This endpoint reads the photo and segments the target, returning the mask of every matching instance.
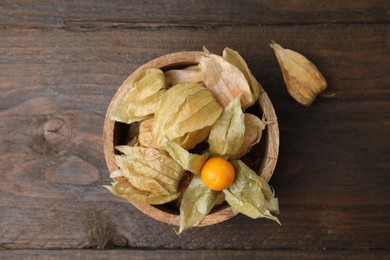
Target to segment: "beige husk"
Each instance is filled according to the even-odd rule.
[[[190,82],[194,82],[198,83],[202,82],[202,75],[200,69],[197,65],[195,65],[183,69],[179,69],[171,70],[164,72],[166,78],[166,82],[168,86],[173,86],[182,83]]]
[[[245,61],[238,52],[229,48],[225,48],[222,55],[223,59],[224,59],[230,63],[238,68],[244,75],[248,82],[252,92],[253,98],[253,100],[257,100],[259,97],[260,93],[264,91],[262,88],[261,84],[257,81],[248,67]]]
[[[326,89],[327,83],[325,79],[314,64],[305,57],[297,52],[287,49],[285,49],[280,45],[274,42],[269,45],[273,48],[281,69],[286,86],[289,93],[295,100],[303,105],[308,106],[314,101],[317,95]]]
[[[160,69],[150,68],[140,72],[140,73],[134,81],[133,85],[124,97],[118,108],[111,113],[110,117],[113,120],[129,124],[135,122],[141,121],[151,116],[155,112],[156,106],[160,99],[162,94],[166,91],[166,85],[164,73]]]
[[[115,148],[123,154],[115,156],[115,161],[119,169],[111,177],[115,177],[116,181],[113,182],[111,186],[104,186],[115,195],[131,200],[143,201],[152,204],[162,204],[177,199],[180,195],[179,188],[179,184],[184,174],[184,169],[175,161],[170,157],[166,155],[161,151],[151,148],[127,146],[118,146]]]
[[[151,119],[148,119],[141,122],[139,126],[139,130],[138,139],[140,146],[147,147],[155,148],[156,147],[156,143],[152,133],[153,129],[154,118]]]
[[[253,105],[256,100],[249,85],[247,80],[242,72],[235,66],[225,60],[220,56],[212,54],[208,54],[200,59],[199,64],[202,73],[203,81],[208,89],[210,89],[219,104],[224,107],[230,103],[233,99],[239,95],[241,95],[241,106],[245,109],[250,106]]]
[[[210,133],[208,141],[210,149],[211,154],[219,156],[228,157],[233,155],[237,153],[242,145],[243,142],[245,129],[244,114],[242,111],[240,103],[240,96],[238,96],[230,102],[224,109],[221,115],[212,127]]]
[[[201,168],[205,162],[209,157],[209,153],[205,153],[201,155],[195,154],[189,152],[178,144],[174,142],[167,140],[164,147],[165,149],[169,154],[184,170],[189,171],[195,174],[199,173],[201,169]]]
[[[164,148],[164,143],[166,139],[176,142],[185,149],[191,149],[204,140],[208,135],[211,127],[218,118],[223,110],[213,97],[209,90],[196,83],[182,83],[172,87],[162,96],[154,117],[153,136],[156,141],[157,146]]]
[[[241,147],[239,151],[228,159],[237,159],[250,152],[251,148],[260,141],[260,140],[262,136],[262,132],[265,128],[266,127],[266,123],[255,115],[249,113],[245,113],[245,130],[243,142]]]

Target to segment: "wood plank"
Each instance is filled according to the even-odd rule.
[[[388,259],[389,252],[385,250],[343,250],[339,251],[325,250],[299,250],[295,251],[283,250],[130,250],[125,250],[117,249],[115,250],[11,250],[6,250],[0,251],[0,256],[2,260],[7,260],[16,259],[20,260],[27,259],[32,260],[37,259],[41,260],[62,259],[80,259],[84,260],[92,259],[96,260],[113,258],[118,260],[131,258],[135,260],[142,259],[169,259],[173,258],[181,260],[192,259],[222,259],[226,260],[231,259],[292,259],[358,259]]]
[[[221,2],[217,0],[187,1],[174,1],[170,0],[158,1],[123,1],[119,0],[111,1],[46,1],[42,0],[28,1],[21,1],[3,0],[0,4],[0,27],[5,28],[21,27],[26,28],[58,27],[66,29],[78,28],[88,30],[99,28],[153,28],[178,26],[202,28],[207,27],[220,27],[235,25],[284,24],[352,23],[381,23],[390,21],[388,1],[382,0],[368,1],[364,0],[344,1],[323,1],[319,0],[307,1],[301,0],[288,2],[279,0],[247,1],[240,1],[240,4],[233,0]]]
[[[389,29],[387,25],[321,25],[302,26],[242,26],[239,35],[235,27],[201,30],[190,28],[167,28],[160,30],[103,30],[82,32],[78,30],[0,29],[0,170],[2,181],[0,185],[0,249],[109,248],[113,247],[213,249],[389,249],[390,241],[389,172],[388,156],[389,142],[389,48],[388,41]],[[102,129],[105,111],[113,94],[124,79],[137,67],[150,59],[169,52],[184,50],[199,50],[204,44],[212,51],[220,53],[225,46],[238,50],[244,57],[274,102],[281,126],[281,154],[275,175],[271,182],[280,201],[282,226],[263,220],[252,220],[244,216],[239,216],[218,225],[190,230],[179,237],[173,232],[173,227],[147,218],[127,203],[110,195],[101,185],[110,183],[102,151]],[[329,82],[329,93],[335,93],[331,98],[319,98],[310,108],[303,108],[291,99],[284,88],[279,68],[268,44],[272,39],[288,47],[300,51],[316,63]]]

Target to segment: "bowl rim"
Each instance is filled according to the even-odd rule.
[[[103,128],[103,147],[106,164],[110,173],[118,169],[114,160],[114,133],[116,121],[109,119],[110,112],[117,107],[120,102],[121,98],[128,89],[132,87],[132,83],[138,74],[143,70],[149,68],[155,68],[166,69],[184,66],[196,65],[200,61],[198,60],[206,54],[200,51],[183,51],[163,55],[145,63],[128,76],[115,93],[111,101],[107,110]],[[279,128],[276,113],[271,101],[266,92],[260,87],[261,90],[259,98],[256,102],[263,114],[267,124],[266,129],[264,155],[261,165],[257,173],[263,177],[268,183],[275,169],[279,152]],[[130,201],[131,204],[143,213],[156,220],[172,225],[179,226],[179,215],[173,214],[160,209],[155,206],[143,202],[135,201]],[[227,206],[208,214],[198,226],[204,226],[216,224],[222,222],[231,218],[238,214],[238,211],[229,206]]]

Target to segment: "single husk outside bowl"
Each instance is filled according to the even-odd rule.
[[[128,135],[129,125],[114,121],[110,119],[111,111],[115,110],[119,105],[126,92],[130,89],[135,78],[143,70],[149,68],[159,68],[165,71],[171,69],[179,69],[184,67],[198,64],[199,60],[204,54],[204,52],[195,51],[191,52],[178,52],[165,55],[150,61],[140,67],[129,76],[118,89],[111,102],[108,108],[104,125],[103,133],[105,158],[109,172],[112,172],[118,169],[115,163],[114,155],[117,153],[113,147],[126,144],[132,137]],[[248,155],[249,161],[253,163],[248,165],[267,181],[269,181],[275,169],[279,150],[279,129],[276,114],[272,104],[266,92],[262,91],[257,102],[253,107],[251,112],[260,117],[264,116],[267,126],[264,131],[261,142],[254,147]],[[137,201],[131,201],[132,205],[145,214],[159,221],[178,226],[179,224],[179,210],[173,207],[171,203],[156,206]],[[204,219],[198,226],[213,225],[229,219],[239,213],[226,203],[215,207]],[[257,165],[256,169],[252,167]]]

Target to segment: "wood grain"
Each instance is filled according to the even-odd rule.
[[[363,0],[329,1],[313,0],[309,1],[301,0],[287,2],[282,0],[250,0],[240,1],[239,5],[237,1],[231,0],[221,2],[217,0],[183,1],[164,0],[160,1],[144,1],[140,0],[126,1],[121,0],[105,1],[88,0],[84,1],[51,1],[39,0],[29,1],[21,0],[17,1],[3,0],[0,5],[0,27],[7,28],[17,27],[28,28],[59,28],[69,30],[86,30],[128,28],[145,28],[184,27],[201,28],[249,25],[256,26],[260,24],[286,25],[333,23],[380,23],[389,22],[389,6],[387,0],[377,0],[371,1]]]
[[[43,1],[0,1],[0,187],[0,250],[0,258],[5,259],[15,256],[35,258],[42,254],[49,259],[57,257],[80,258],[84,250],[56,251],[35,249],[130,248],[135,250],[87,251],[88,257],[113,256],[125,257],[128,252],[137,257],[176,255],[178,249],[203,249],[207,251],[186,251],[180,256],[209,257],[263,257],[349,258],[386,258],[390,248],[390,180],[389,176],[390,68],[389,18],[387,1],[297,1],[284,5],[279,1],[244,1],[241,6],[232,1],[203,3],[188,1],[186,6],[168,1],[158,3],[150,2],[93,1],[48,3]],[[104,158],[102,131],[106,110],[113,95],[126,77],[142,64],[161,55],[177,51],[199,51],[203,46],[219,54],[226,45],[240,52],[270,97],[278,116],[281,138],[280,157],[271,183],[280,202],[282,227],[266,220],[253,220],[240,215],[218,225],[190,230],[178,237],[170,225],[157,222],[145,216],[128,203],[111,195],[101,186],[110,182]],[[309,108],[301,107],[287,93],[277,61],[269,44],[272,40],[302,53],[315,63],[328,81],[328,90]],[[25,251],[7,249],[34,249]],[[158,252],[138,249],[152,249]]]
[[[169,259],[173,258],[182,260],[195,259],[222,259],[226,260],[233,259],[287,259],[348,259],[374,259],[378,260],[387,259],[385,250],[357,250],[353,251],[349,250],[338,251],[326,250],[298,250],[296,251],[284,250],[210,250],[125,250],[117,250],[11,250],[0,251],[0,256],[2,260],[21,259],[37,260],[66,259],[80,259],[84,260],[95,259],[97,260],[114,258],[119,260],[131,258],[135,260],[142,259]]]
[[[272,248],[355,249],[389,248],[389,210],[388,145],[389,49],[386,43],[389,28],[385,25],[320,25],[293,27],[242,27],[240,35],[235,34],[235,28],[204,30],[182,29],[146,30],[116,30],[81,33],[69,31],[15,30],[1,30],[0,55],[1,124],[0,169],[2,174],[0,205],[1,247],[10,249],[27,248],[104,248],[115,246],[162,248],[233,248],[268,249]],[[240,51],[274,103],[281,126],[281,155],[272,184],[280,201],[282,226],[263,220],[251,220],[243,216],[238,216],[220,225],[192,230],[177,238],[170,225],[158,223],[146,217],[127,203],[110,195],[101,185],[109,183],[102,147],[102,130],[105,113],[112,96],[121,83],[136,67],[157,56],[177,50],[195,50],[204,45],[218,53],[227,45]],[[320,98],[309,108],[300,107],[286,93],[276,61],[268,44],[271,38],[304,53],[322,70],[329,82],[329,91],[336,94],[330,98]],[[58,131],[62,142],[53,142],[45,132],[46,126],[59,123]],[[317,38],[320,30],[322,41]],[[218,36],[210,39],[210,33]]]

